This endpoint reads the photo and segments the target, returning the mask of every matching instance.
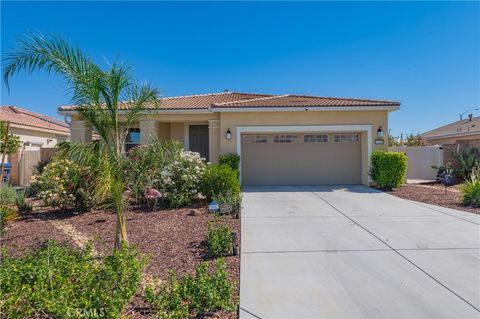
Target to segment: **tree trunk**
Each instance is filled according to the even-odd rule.
[[[128,245],[128,241],[126,228],[126,224],[125,217],[122,211],[117,211],[117,223],[116,227],[115,246],[115,250],[119,250],[122,246],[127,245]]]
[[[128,240],[127,235],[125,213],[125,207],[123,195],[124,191],[123,183],[116,181],[114,191],[115,195],[114,199],[116,202],[117,220],[115,242],[115,250],[119,250],[123,246],[128,245]],[[116,177],[120,179],[122,177]]]

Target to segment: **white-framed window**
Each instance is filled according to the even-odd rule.
[[[334,141],[337,143],[349,143],[358,142],[359,140],[359,135],[354,133],[355,134],[336,134],[334,138]]]
[[[132,149],[139,145],[140,145],[140,129],[138,128],[130,128],[128,131],[128,133],[125,142],[125,152],[127,152],[127,153]]]
[[[274,135],[273,139],[273,143],[283,144],[296,143],[298,140],[298,136],[296,135]]]
[[[265,135],[244,135],[243,138],[243,143],[248,144],[263,144],[267,143],[267,136]]]
[[[328,141],[328,135],[324,134],[310,134],[308,135],[304,135],[304,143],[327,143]]]

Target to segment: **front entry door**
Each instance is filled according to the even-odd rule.
[[[189,125],[189,147],[190,151],[200,153],[201,157],[204,157],[209,162],[209,142],[208,129],[208,125]]]

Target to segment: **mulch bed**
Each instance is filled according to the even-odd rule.
[[[461,193],[457,187],[453,186],[448,189],[447,194],[445,194],[445,188],[439,184],[424,184],[420,185],[410,184],[406,184],[399,188],[392,191],[386,191],[390,194],[402,198],[444,207],[454,209],[465,211],[477,214],[480,214],[480,208],[476,208],[468,206],[463,206],[461,203]]]
[[[201,204],[197,204],[195,216],[191,212],[192,208],[161,210],[155,212],[145,211],[131,211],[127,213],[127,230],[130,243],[149,257],[149,263],[146,270],[147,277],[155,276],[161,279],[166,279],[171,270],[175,269],[178,275],[194,274],[196,266],[201,262],[205,261],[212,267],[216,261],[207,258],[202,243],[207,232],[208,223],[215,217]],[[50,211],[39,213],[34,213],[9,223],[7,231],[1,239],[2,244],[14,256],[22,256],[27,249],[35,249],[42,242],[48,239],[54,239],[60,242],[69,241],[65,234],[50,223],[49,219],[59,219],[72,225],[80,232],[92,239],[96,250],[102,254],[107,254],[112,251],[114,244],[114,236],[116,221],[116,215],[112,213],[103,211],[95,211],[75,215],[70,212]],[[236,256],[225,257],[228,272],[235,281],[238,295],[240,258]],[[152,317],[147,314],[141,315],[141,309],[145,306],[140,298],[136,297],[127,309],[130,318],[143,318]],[[221,217],[240,237],[240,220],[230,216]],[[214,314],[214,318],[236,318],[236,313]]]

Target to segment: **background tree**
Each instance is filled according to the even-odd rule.
[[[3,182],[4,166],[6,162],[6,156],[9,155],[15,154],[21,146],[21,142],[19,137],[15,135],[9,133],[10,122],[0,121],[0,153],[2,157],[1,159],[0,174],[0,186],[2,186]]]
[[[387,137],[388,141],[388,146],[391,147],[399,146],[401,145],[401,141],[400,138],[395,138],[397,137],[392,136],[391,132],[389,129]]]
[[[414,146],[412,147],[421,146],[425,146],[426,144],[418,133],[415,136],[413,133],[409,133],[411,134],[407,135],[406,139],[403,143],[407,146]]]
[[[389,147],[402,146],[408,146],[412,147],[421,146],[425,146],[426,144],[419,134],[418,133],[415,135],[412,133],[405,135],[405,138],[403,133],[401,133],[399,137],[393,137],[389,130],[388,137],[388,145]]]
[[[76,105],[81,118],[90,124],[104,142],[97,145],[72,146],[66,149],[66,153],[78,161],[92,161],[92,157],[96,158],[97,169],[95,179],[96,192],[110,194],[104,204],[117,212],[117,219],[115,248],[128,243],[124,212],[126,203],[124,199],[125,185],[123,166],[123,160],[124,144],[130,127],[138,118],[142,110],[146,108],[156,108],[159,104],[158,91],[146,83],[139,83],[129,74],[130,68],[122,63],[116,62],[111,64],[104,70],[83,53],[79,47],[74,47],[61,37],[45,36],[39,33],[18,38],[17,48],[6,54],[3,63],[3,78],[8,88],[9,80],[16,72],[24,71],[31,73],[37,70],[43,70],[60,75],[66,80],[66,84],[72,96],[72,103]],[[118,109],[121,103],[125,104],[126,108]]]

